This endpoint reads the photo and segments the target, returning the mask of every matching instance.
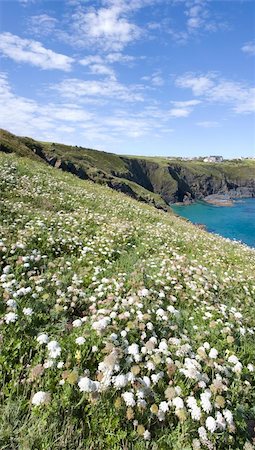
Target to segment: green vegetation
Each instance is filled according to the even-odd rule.
[[[254,408],[255,356],[254,340],[255,324],[254,304],[255,296],[254,274],[255,251],[245,246],[210,234],[175,216],[134,200],[107,187],[84,180],[32,159],[0,153],[0,294],[1,298],[0,341],[1,392],[0,445],[1,450],[146,450],[189,450],[204,449],[227,450],[251,450],[255,412]],[[16,152],[24,157],[25,148],[17,145]]]
[[[35,159],[40,158],[52,165],[73,173],[84,179],[89,179],[97,183],[105,184],[116,190],[123,192],[136,199],[153,205],[160,209],[169,210],[169,203],[193,199],[201,199],[208,195],[221,193],[225,194],[231,192],[231,196],[255,196],[255,160],[233,161],[226,161],[222,163],[205,163],[201,161],[183,161],[179,159],[174,160],[166,158],[152,157],[123,156],[90,149],[56,143],[39,142],[30,138],[18,137],[2,129],[1,134],[1,149],[6,152],[12,152]]]

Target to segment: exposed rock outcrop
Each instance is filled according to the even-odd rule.
[[[248,164],[242,161],[234,162],[229,161],[218,164],[195,162],[190,163],[176,160],[171,160],[156,158],[128,157],[77,147],[67,146],[63,144],[47,143],[40,142],[30,138],[16,136],[4,130],[0,130],[1,134],[0,150],[6,152],[14,152],[22,156],[40,159],[54,167],[71,173],[82,179],[88,179],[98,183],[105,184],[114,189],[122,192],[140,201],[152,204],[156,207],[167,211],[171,203],[181,202],[185,205],[212,195],[228,195],[230,199],[245,197],[255,197],[255,161]]]

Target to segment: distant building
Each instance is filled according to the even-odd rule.
[[[223,162],[223,158],[224,157],[220,156],[216,155],[218,156],[211,156],[204,158],[204,160],[202,161],[207,162]]]

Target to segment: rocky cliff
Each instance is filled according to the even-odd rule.
[[[166,158],[127,157],[74,146],[68,146],[61,144],[39,142],[29,138],[16,136],[4,130],[1,130],[0,150],[6,152],[14,152],[22,156],[39,159],[54,167],[71,173],[83,179],[89,179],[97,183],[105,184],[112,188],[123,192],[140,201],[151,203],[158,208],[169,210],[168,205],[177,202],[189,203],[195,200],[204,198],[209,195],[216,194],[228,194],[231,198],[244,197],[255,197],[255,160],[231,161],[220,163],[206,163],[199,161],[192,161],[170,160]]]

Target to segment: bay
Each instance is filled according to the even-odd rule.
[[[233,206],[217,206],[201,201],[188,205],[171,205],[172,209],[179,215],[188,219],[193,223],[205,225],[207,231],[215,233],[231,239],[240,241],[252,247],[255,247],[255,199],[253,198],[235,200]]]

